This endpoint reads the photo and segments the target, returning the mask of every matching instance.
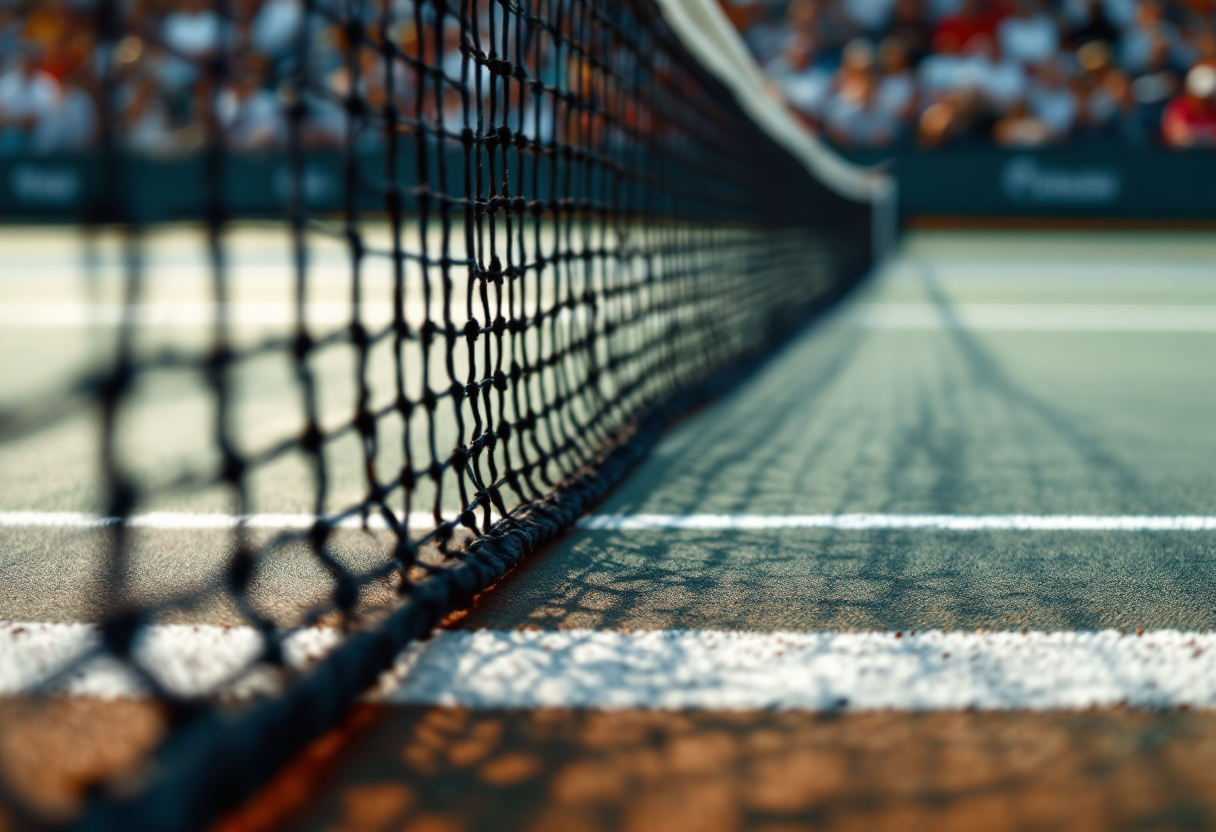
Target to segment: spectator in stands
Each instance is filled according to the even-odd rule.
[[[1148,56],[1140,71],[1132,78],[1131,91],[1135,104],[1135,118],[1137,122],[1137,129],[1148,135],[1156,134],[1161,123],[1164,110],[1169,100],[1177,94],[1181,86],[1181,77],[1170,58],[1170,45],[1164,32],[1156,31],[1151,39]]]
[[[221,94],[218,104],[220,121],[225,129],[229,146],[236,151],[259,151],[283,146],[286,136],[286,127],[280,103],[274,93],[260,86],[259,81],[265,71],[263,67],[245,69]]]
[[[997,33],[1002,53],[1008,58],[1029,67],[1043,64],[1054,59],[1059,48],[1060,39],[1058,26],[1052,18],[1043,12],[1036,0],[1019,0],[1016,12],[1000,22]]]
[[[1020,63],[1006,58],[1002,53],[997,42],[985,36],[974,38],[969,47],[966,61],[965,74],[967,85],[975,92],[986,115],[997,118],[1009,112],[1012,107],[1026,96],[1028,81],[1026,73]]]
[[[155,156],[169,155],[187,149],[201,138],[196,127],[194,131],[175,131],[165,100],[160,94],[156,76],[149,73],[141,73],[122,87],[119,97],[119,133],[125,146],[136,153]]]
[[[1092,142],[1103,143],[1122,142],[1128,145],[1138,145],[1142,137],[1136,125],[1130,78],[1114,64],[1109,44],[1100,40],[1090,40],[1077,51],[1077,63],[1081,74],[1078,80],[1081,100],[1078,120],[1081,135]]]
[[[1030,112],[1047,127],[1051,143],[1061,143],[1068,138],[1072,131],[1078,116],[1078,105],[1076,97],[1063,73],[1054,61],[1049,61],[1040,65],[1035,72],[1027,96]]]
[[[162,27],[162,36],[165,44],[177,56],[196,62],[211,57],[220,46],[222,21],[206,0],[184,0],[181,8],[166,15]]]
[[[82,152],[92,147],[96,139],[98,126],[96,104],[97,92],[88,68],[81,66],[62,81],[59,99],[54,108],[41,118],[31,134],[31,149],[36,153]]]
[[[832,74],[822,67],[816,65],[814,44],[803,34],[799,32],[791,36],[782,52],[765,66],[766,74],[777,84],[782,96],[802,116],[812,123],[818,120],[830,95],[832,84]]]
[[[300,28],[303,24],[303,8],[301,0],[266,0],[257,11],[250,28],[250,44],[257,53],[275,63],[288,59],[295,45]]]
[[[11,69],[21,51],[25,42],[22,29],[22,22],[18,17],[15,7],[0,2],[0,75],[4,74]]]
[[[886,112],[901,125],[907,124],[915,113],[918,103],[918,95],[915,75],[912,71],[904,43],[894,36],[889,36],[880,43],[878,51],[878,70],[877,106]]]
[[[0,155],[10,155],[26,152],[31,149],[31,139],[40,121],[52,113],[59,104],[61,92],[59,83],[48,73],[39,68],[37,54],[32,46],[26,46],[19,54],[13,68],[0,75]]]
[[[826,124],[829,134],[838,145],[849,148],[871,148],[887,146],[896,139],[900,126],[896,118],[880,106],[877,87],[872,76],[863,76],[856,79],[845,94],[839,95],[832,101],[827,113]]]
[[[1041,119],[1033,115],[1027,103],[1023,98],[1013,104],[1008,113],[995,124],[992,136],[998,145],[1017,148],[1031,148],[1043,146],[1051,141],[1052,135],[1050,127]]]
[[[1110,19],[1106,4],[1100,0],[1074,0],[1064,4],[1064,17],[1067,23],[1070,44],[1072,48],[1079,48],[1090,42],[1099,41],[1106,43],[1115,43],[1120,35],[1120,30]]]
[[[1182,149],[1191,148],[1216,148],[1216,69],[1206,64],[1202,64],[1191,69],[1187,75],[1183,94],[1171,100],[1165,109],[1162,124],[1162,133],[1165,141],[1170,147]]]
[[[927,102],[932,103],[951,95],[965,85],[966,63],[960,47],[962,41],[954,34],[938,35],[935,39],[933,52],[922,61],[918,70],[919,82],[923,97]]]
[[[926,22],[924,9],[921,0],[896,0],[893,10],[892,21],[888,36],[900,43],[911,66],[918,65],[928,52],[930,45],[930,28]]]
[[[938,22],[933,35],[933,51],[959,54],[967,48],[973,38],[979,36],[994,37],[999,17],[983,4],[982,0],[962,0],[961,5],[956,13],[944,16]]]
[[[1142,0],[1137,7],[1134,24],[1125,30],[1119,41],[1119,62],[1128,73],[1137,74],[1148,71],[1153,64],[1160,65],[1172,61],[1171,53],[1178,39],[1178,32],[1169,21],[1165,20],[1162,8],[1155,0]],[[1164,49],[1166,59],[1161,61],[1161,53]]]
[[[844,0],[844,10],[850,21],[858,26],[866,33],[873,36],[881,36],[890,23],[894,4],[894,0]]]

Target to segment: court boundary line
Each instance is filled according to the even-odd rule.
[[[587,531],[679,530],[761,531],[795,529],[822,529],[846,531],[938,530],[945,531],[1105,531],[1150,532],[1216,531],[1216,515],[1074,515],[995,514],[985,515],[864,513],[774,515],[744,514],[591,514],[578,521],[575,528]],[[390,527],[380,515],[317,518],[310,514],[263,514],[239,515],[180,512],[148,512],[123,519],[81,512],[0,511],[0,528],[52,528],[75,529],[106,528],[123,524],[132,528],[171,530],[228,530],[240,525],[254,529],[310,529],[321,519],[332,528],[385,530]],[[410,528],[429,528],[436,525],[433,513],[413,512],[407,518]]]
[[[560,708],[670,710],[896,710],[900,711],[987,710],[1051,710],[1117,706],[1151,708],[1216,707],[1216,634],[1178,631],[1002,631],[770,632],[695,630],[480,630],[436,632],[431,640],[406,648],[363,700],[386,704],[496,708]],[[257,672],[235,689],[222,686],[227,672],[256,654],[261,637],[253,627],[201,625],[150,625],[134,648],[144,667],[171,687],[202,694],[216,686],[238,697],[265,695],[275,689],[275,675]],[[14,695],[53,676],[58,663],[96,647],[100,637],[92,624],[0,621],[0,696]],[[116,699],[144,698],[147,692],[127,667],[100,657],[59,681],[62,694]],[[296,632],[287,642],[287,664],[305,670],[341,644],[341,629],[314,627]]]

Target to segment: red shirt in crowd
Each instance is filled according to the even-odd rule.
[[[1000,20],[1009,12],[1004,3],[975,0],[967,0],[958,12],[942,17],[935,28],[933,34],[935,51],[951,53],[965,50],[969,42],[977,36],[982,35],[993,40]]]
[[[1167,143],[1175,147],[1216,147],[1216,103],[1210,98],[1197,98],[1191,95],[1181,95],[1170,101],[1164,112],[1162,125],[1163,135]]]

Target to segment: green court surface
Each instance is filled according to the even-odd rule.
[[[910,236],[898,257],[845,306],[810,330],[727,398],[674,428],[646,462],[597,510],[605,515],[766,515],[865,513],[969,515],[1211,515],[1216,509],[1216,245],[1195,235],[924,234]],[[531,560],[485,597],[465,627],[739,628],[748,630],[974,628],[1000,629],[1209,628],[1216,626],[1216,532],[1066,531],[583,529]]]

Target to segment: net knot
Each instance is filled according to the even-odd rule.
[[[438,402],[438,398],[433,390],[426,388],[423,393],[421,402],[428,413],[434,413],[437,407]]]
[[[234,485],[239,483],[246,469],[246,463],[244,459],[230,450],[227,450],[224,455],[224,461],[221,470],[220,478],[224,481]]]
[[[303,360],[310,352],[313,348],[314,342],[308,332],[301,329],[295,336],[292,347],[294,359],[298,362]]]
[[[319,454],[323,443],[323,436],[319,427],[315,421],[310,421],[303,434],[300,440],[300,444],[305,450],[314,455]]]
[[[374,436],[376,432],[376,424],[375,419],[372,413],[364,407],[360,407],[354,419],[354,425],[358,433],[364,438],[370,438]]]

